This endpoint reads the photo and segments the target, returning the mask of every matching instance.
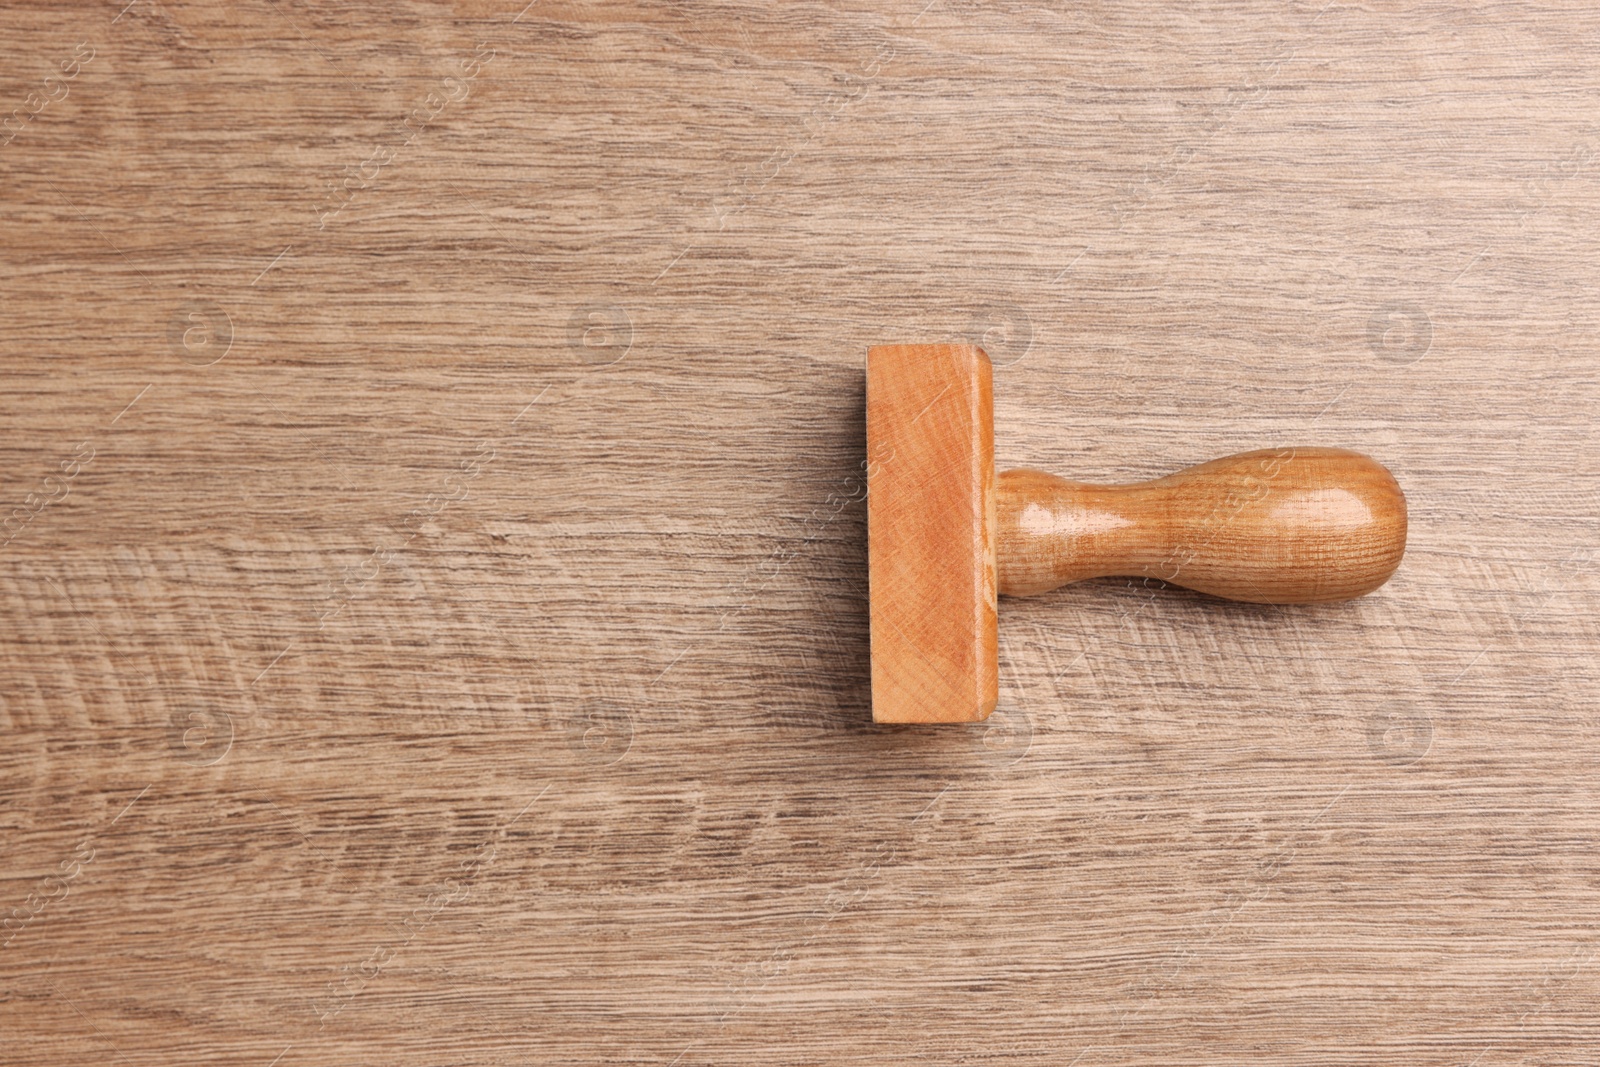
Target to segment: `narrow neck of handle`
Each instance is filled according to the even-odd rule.
[[[1229,599],[1263,603],[1289,603],[1337,600],[1363,595],[1383,584],[1398,566],[1406,540],[1406,501],[1391,473],[1365,455],[1340,449],[1296,448],[1245,453],[1201,464],[1152,481],[1128,485],[1100,485],[1072,482],[1036,470],[1003,471],[997,479],[999,592],[1025,596],[1094,577],[1131,576],[1157,579]]]

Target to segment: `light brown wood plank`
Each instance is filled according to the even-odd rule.
[[[1600,10],[1579,2],[1443,5],[1391,2],[745,4],[139,0],[136,4],[24,1],[0,7],[0,116],[53,95],[0,151],[0,517],[50,498],[0,551],[0,915],[29,919],[0,937],[0,1058],[9,1064],[584,1064],[1569,1065],[1600,1059],[1597,514],[1600,302]],[[872,344],[981,343],[994,360],[995,460],[1089,482],[1135,482],[1238,451],[1298,444],[1356,449],[1391,468],[1409,499],[1409,549],[1392,582],[1351,604],[1259,607],[1109,578],[1005,603],[999,626],[999,707],[976,728],[871,725],[863,360]]]

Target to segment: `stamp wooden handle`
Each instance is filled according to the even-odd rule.
[[[1365,455],[1341,449],[1307,447],[1254,451],[1204,463],[1155,480],[1129,485],[1102,485],[1073,482],[1033,469],[1008,470],[998,475],[998,585],[1001,594],[1024,595],[1040,593],[1074,581],[1103,576],[1143,576],[1229,599],[1262,603],[1290,603],[1338,600],[1362,595],[1382,585],[1397,568],[1405,547],[1407,524],[1405,499],[1390,471]]]
[[[1199,465],[1153,481],[1121,486],[1075,483],[1032,469],[995,473],[991,363],[977,345],[873,345],[867,355],[868,552],[873,718],[882,723],[976,722],[985,719],[999,703],[998,594],[1036,594],[1081,579],[1112,575],[1145,576],[1232,599],[1269,603],[1313,602],[1359,596],[1380,586],[1398,566],[1406,541],[1406,504],[1395,479],[1379,463],[1352,451],[1311,447],[1250,452]]]

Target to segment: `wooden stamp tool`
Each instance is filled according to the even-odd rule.
[[[976,345],[873,346],[867,357],[868,500],[872,710],[877,723],[980,722],[992,712],[998,699],[997,594],[1030,595],[1095,576],[1142,576],[1235,600],[1278,604],[1337,600],[1364,595],[1386,582],[1401,561],[1407,529],[1405,498],[1389,470],[1362,454],[1336,448],[1296,447],[1242,453],[1129,486],[1074,483],[1034,469],[994,471],[991,364]]]

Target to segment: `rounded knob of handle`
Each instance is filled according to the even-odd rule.
[[[1008,470],[998,475],[998,581],[1001,594],[1030,595],[1088,578],[1117,575],[1153,578],[1229,599],[1262,603],[1317,602],[1361,596],[1383,584],[1394,573],[1404,552],[1407,524],[1405,498],[1391,472],[1365,455],[1344,449],[1304,447],[1253,451],[1203,463],[1152,481],[1126,485],[1076,483],[1031,469]]]

